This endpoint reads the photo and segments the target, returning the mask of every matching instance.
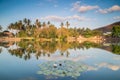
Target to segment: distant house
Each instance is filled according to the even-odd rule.
[[[6,37],[14,37],[14,34],[6,30],[4,31],[3,32],[3,36]]]
[[[109,35],[113,32],[106,32],[104,33],[102,34],[104,35]]]

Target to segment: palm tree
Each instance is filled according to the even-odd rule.
[[[31,22],[29,18],[27,22],[28,26],[29,26]]]
[[[8,29],[12,29],[11,25],[10,25],[6,28]]]
[[[46,25],[45,21],[44,23],[43,21],[43,27],[47,26]]]
[[[22,30],[22,23],[21,19],[18,23],[19,29],[20,30]]]
[[[70,24],[67,20],[66,24],[67,28],[71,25]]]
[[[50,25],[50,21],[48,21],[47,25],[48,23],[48,27]]]
[[[23,21],[25,25],[28,23],[27,18],[24,18]]]
[[[63,21],[60,26],[61,26],[61,29],[64,25]]]
[[[37,18],[35,24],[38,29],[38,25],[39,21]]]
[[[0,31],[2,31],[2,26],[0,24]]]
[[[35,24],[37,28],[41,28],[41,23],[37,18]]]
[[[13,24],[13,27],[12,25],[13,29],[19,29],[18,22],[15,22],[15,24]]]
[[[30,19],[27,19],[26,28],[28,31],[30,29],[30,25],[31,23]]]

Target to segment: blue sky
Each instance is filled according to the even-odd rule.
[[[64,22],[69,21],[70,23],[70,27],[87,27],[92,29],[96,28],[110,24],[114,22],[120,21],[120,0],[0,0],[0,25],[5,29],[10,23],[14,23],[16,21],[21,20],[25,18],[31,19],[34,24],[35,19],[39,19],[41,22],[46,21],[50,21],[58,27],[59,27],[61,22]]]

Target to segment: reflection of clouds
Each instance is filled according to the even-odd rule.
[[[87,69],[88,71],[93,70],[99,70],[101,68],[108,68],[114,71],[116,71],[120,69],[120,65],[113,64],[109,64],[109,63],[104,62],[99,64],[98,64],[94,66],[86,66],[89,68]]]
[[[63,60],[69,60],[74,61],[85,60],[89,58],[91,58],[91,56],[87,55],[79,55],[75,57],[69,57],[63,56],[53,55],[55,56],[48,57],[44,56],[39,59],[41,59],[50,61]]]
[[[93,63],[93,65],[84,64],[79,62],[79,61],[64,60],[53,61],[57,59],[53,59],[53,60],[45,62],[45,64],[43,61],[43,63],[39,65],[40,69],[38,72],[38,74],[42,75],[40,74],[46,75],[48,79],[54,78],[54,79],[58,77],[59,75],[59,77],[63,77],[67,76],[77,78],[79,76],[80,76],[81,73],[87,71],[92,71],[90,70],[96,71],[102,68],[106,68],[110,69],[114,71],[116,71],[120,69],[120,65],[114,64],[107,62],[103,62],[96,64]],[[58,65],[56,66],[58,67],[54,68],[54,64]]]
[[[87,64],[87,69],[88,67],[87,71],[95,70],[99,70],[97,68],[93,66],[88,66]]]
[[[118,56],[114,56],[113,59],[116,60],[120,60],[120,56],[116,55]]]
[[[111,64],[107,63],[102,63],[98,65],[99,68],[104,67],[106,67],[110,69],[115,71],[119,69],[120,69],[120,65]]]
[[[19,80],[38,80],[36,78],[32,77],[28,77],[24,78]]]

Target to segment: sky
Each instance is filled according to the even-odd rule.
[[[46,22],[49,21],[53,24],[54,24],[58,27],[60,27],[61,22],[64,22],[64,25],[66,21],[69,21],[70,25],[70,27],[74,28],[75,27],[80,28],[87,27],[91,29],[99,28],[100,27],[116,22],[120,21],[120,0],[0,0],[0,24],[3,28],[4,29],[8,28],[6,27],[11,23],[13,23],[19,20],[24,20],[22,19],[27,18],[29,19],[34,23],[36,19],[39,19],[41,22],[46,21]]]

